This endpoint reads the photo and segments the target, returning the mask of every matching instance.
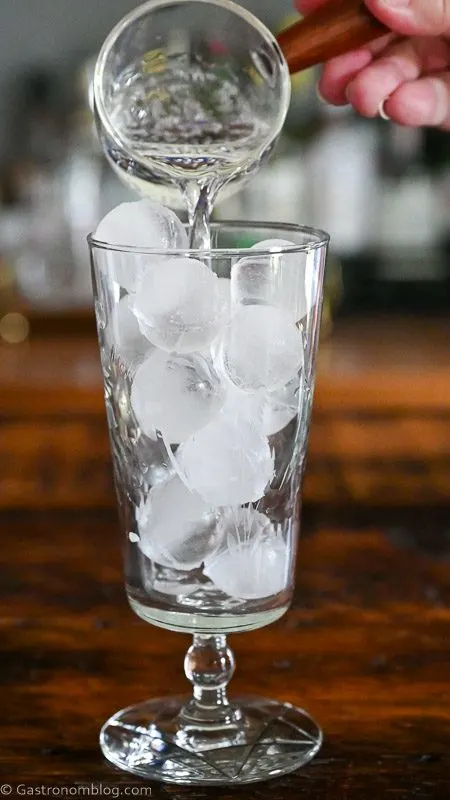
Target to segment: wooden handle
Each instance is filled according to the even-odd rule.
[[[291,74],[324,62],[331,58],[358,48],[387,33],[388,29],[369,12],[361,0],[330,0],[302,20],[280,33],[277,38],[278,42],[287,62]]]

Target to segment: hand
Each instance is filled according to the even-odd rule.
[[[367,8],[394,33],[379,39],[367,46],[331,60],[325,65],[318,87],[320,95],[331,104],[340,105],[351,103],[358,112],[367,117],[385,116],[404,126],[433,126],[450,131],[450,0],[365,0]],[[334,0],[296,0],[296,8],[305,15],[324,3]],[[408,37],[396,42],[399,36]]]

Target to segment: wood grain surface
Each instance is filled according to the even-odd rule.
[[[393,318],[340,321],[331,338],[320,346],[304,500],[309,504],[345,507],[350,503],[369,506],[444,505],[450,501],[450,320]],[[0,508],[112,508],[115,502],[111,479],[111,469],[97,344],[93,335],[57,337],[51,334],[16,346],[0,346]]]
[[[240,789],[187,789],[152,785],[152,797],[216,800],[241,800],[304,798],[309,800],[448,799],[450,795],[450,532],[447,515],[435,519],[428,512],[414,514],[412,521],[343,525],[306,520],[300,549],[297,592],[292,609],[275,626],[230,638],[238,666],[231,691],[258,693],[305,706],[318,720],[325,730],[325,745],[314,763],[290,777]],[[109,512],[1,512],[0,533],[2,654],[0,661],[1,708],[0,721],[0,783],[58,786],[83,782],[125,787],[139,784],[139,779],[120,773],[103,760],[97,745],[100,724],[115,710],[144,698],[188,690],[181,665],[188,637],[158,630],[133,617],[124,596],[120,558],[120,540],[114,515]]]

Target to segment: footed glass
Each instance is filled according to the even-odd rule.
[[[269,698],[228,696],[227,687],[236,666],[226,639],[227,634],[257,629],[279,619],[289,607],[293,591],[303,476],[312,403],[328,236],[323,232],[291,225],[221,223],[211,225],[211,251],[161,251],[112,246],[90,238],[97,323],[104,379],[105,396],[119,509],[125,541],[125,576],[128,601],[137,615],[156,626],[194,635],[183,665],[193,696],[150,699],[116,713],[102,728],[100,742],[104,755],[118,767],[143,777],[179,784],[245,784],[290,772],[309,761],[321,746],[321,730],[305,711]]]

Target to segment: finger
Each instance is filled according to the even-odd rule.
[[[306,15],[310,13],[319,7],[325,4],[328,0],[295,0],[295,6],[301,14]]]
[[[436,39],[410,39],[390,46],[385,53],[357,75],[347,86],[347,98],[359,113],[367,117],[376,117],[383,102],[387,100],[403,83],[417,80],[423,72],[436,71],[445,69],[450,62],[450,50],[448,44],[444,40]]]
[[[325,66],[320,80],[318,86],[319,93],[325,100],[335,105],[345,105],[349,102],[346,92],[349,82],[364,68],[371,64],[375,55],[385,49],[387,44],[391,41],[392,37],[387,36],[365,47],[335,58],[329,61]]]
[[[440,127],[444,129],[450,129],[450,72],[437,75],[425,77],[413,82],[402,85],[389,99],[384,106],[385,113],[394,121],[402,125],[418,127],[423,126]]]
[[[369,51],[364,48],[338,57],[328,62],[324,67],[317,87],[320,95],[324,100],[334,105],[347,105],[349,102],[346,92],[348,84],[361,70],[372,62],[373,57]]]
[[[407,35],[424,35],[436,36],[445,34],[450,31],[450,0],[365,0],[368,9],[382,22],[393,31]]]

